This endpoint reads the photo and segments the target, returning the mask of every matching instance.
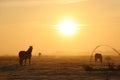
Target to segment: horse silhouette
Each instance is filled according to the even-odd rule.
[[[23,65],[23,61],[24,61],[24,65],[26,65],[26,60],[29,59],[29,66],[31,62],[32,52],[33,48],[34,47],[30,46],[27,51],[20,51],[19,54],[19,64],[22,65]]]
[[[95,56],[95,62],[99,62],[98,61],[102,63],[102,54],[98,53],[96,53]]]

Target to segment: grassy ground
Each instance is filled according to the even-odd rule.
[[[112,79],[108,79],[111,80],[120,80],[120,72],[118,71],[112,72],[108,71],[110,72],[93,71],[95,72],[87,72],[80,66],[88,63],[89,57],[84,56],[68,57],[58,57],[48,56],[34,57],[36,56],[32,57],[32,62],[30,66],[29,65],[23,66],[19,66],[18,61],[18,57],[0,57],[0,80],[106,80],[107,76]]]

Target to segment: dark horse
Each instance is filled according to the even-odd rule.
[[[31,46],[30,46],[27,51],[20,51],[19,54],[19,64],[22,65],[23,65],[23,61],[25,60],[25,66],[26,64],[26,60],[29,59],[29,66],[31,62],[32,53],[31,55],[33,47]]]
[[[95,56],[95,62],[99,61],[100,62],[102,63],[102,54],[98,53],[96,53]]]

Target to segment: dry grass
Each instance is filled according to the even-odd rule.
[[[32,64],[29,66],[19,66],[18,62],[18,58],[16,57],[0,57],[0,80],[106,80],[107,76],[111,76],[111,80],[119,80],[120,78],[120,72],[117,72],[117,75],[116,72],[109,72],[109,74],[105,74],[108,72],[88,72],[84,71],[81,65],[86,64],[88,63],[89,57],[85,56],[67,57],[57,57],[47,56],[43,56],[41,57],[33,57],[32,60]]]

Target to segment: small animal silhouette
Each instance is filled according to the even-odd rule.
[[[38,55],[41,56],[42,54],[43,53],[39,52]]]
[[[26,65],[26,60],[29,59],[29,66],[31,62],[32,52],[33,48],[34,47],[30,46],[27,51],[20,51],[19,54],[19,64],[22,65],[23,65],[23,61],[25,60],[24,64]]]

